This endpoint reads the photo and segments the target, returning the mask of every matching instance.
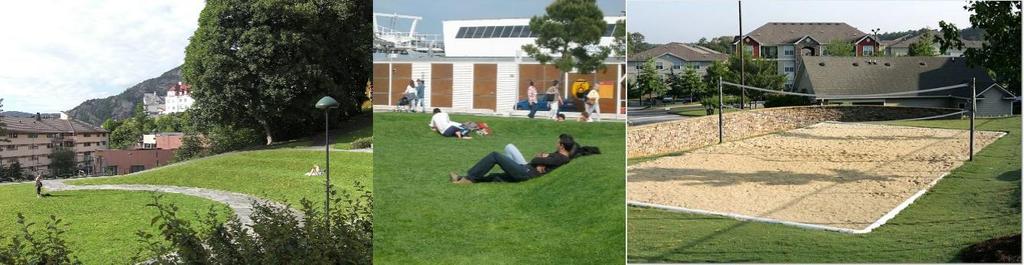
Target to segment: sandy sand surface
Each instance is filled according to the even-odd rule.
[[[723,213],[727,213],[862,230],[920,190],[927,188],[932,181],[960,166],[967,157],[967,130],[934,129],[868,124],[836,123],[821,123],[808,127],[699,149],[680,156],[664,157],[629,167],[627,190],[629,200]],[[975,153],[997,139],[1003,133],[978,131],[976,135]]]

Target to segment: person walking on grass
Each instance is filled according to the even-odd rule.
[[[537,90],[532,80],[530,80],[529,85],[527,89],[527,94],[529,107],[530,111],[528,115],[529,118],[534,118],[538,108]]]
[[[517,147],[511,144],[506,145],[504,153],[492,152],[480,160],[471,168],[467,172],[465,176],[460,175],[455,172],[450,172],[450,182],[457,184],[469,184],[483,182],[521,182],[544,175],[568,163],[573,159],[580,156],[601,153],[596,147],[580,147],[570,134],[560,134],[556,145],[557,151],[550,153],[540,153],[527,162]],[[505,174],[487,175],[496,164],[503,170]]]
[[[546,94],[553,95],[548,97],[553,99],[548,102],[550,109],[549,118],[550,116],[553,120],[557,120],[557,116],[559,113],[559,108],[563,101],[561,94],[558,87],[559,81],[554,79],[551,86],[546,90]]]
[[[601,121],[600,114],[600,109],[599,105],[600,95],[598,88],[598,86],[594,86],[587,94],[586,97],[585,110],[589,117],[595,121]]]
[[[43,178],[42,174],[38,173],[36,173],[35,182],[35,187],[37,198],[42,198],[42,190],[43,184],[42,182]]]
[[[418,105],[420,109],[421,112],[425,113],[425,84],[424,80],[418,78],[417,83],[416,90],[416,94],[417,98],[415,103],[413,104],[414,108]]]

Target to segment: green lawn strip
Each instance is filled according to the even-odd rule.
[[[351,143],[356,140],[360,138],[370,137],[373,136],[373,130],[372,126],[367,126],[343,133],[337,136],[331,137],[335,140],[333,140],[332,148],[337,149],[346,150],[351,149]]]
[[[870,233],[858,235],[810,230],[781,225],[738,221],[731,219],[629,207],[629,262],[796,262],[807,263],[830,262],[907,262],[926,263],[955,261],[959,250],[971,244],[999,236],[1020,233],[1021,221],[1020,187],[1021,157],[1020,116],[997,119],[979,119],[977,129],[982,130],[1010,132],[975,155],[975,161],[967,163],[952,172],[913,204],[884,225]],[[897,125],[962,129],[967,128],[967,120],[939,120],[892,123]]]
[[[9,241],[11,236],[21,236],[20,227],[16,222],[17,213],[23,213],[29,222],[37,223],[30,229],[39,231],[44,230],[50,215],[54,215],[70,225],[64,237],[76,257],[86,264],[126,264],[144,245],[138,241],[139,237],[135,233],[140,229],[156,234],[157,228],[150,225],[150,221],[157,213],[155,208],[144,206],[152,202],[155,194],[151,192],[119,191],[72,191],[52,192],[50,196],[40,199],[35,197],[33,184],[0,185],[0,227],[0,233]],[[162,202],[175,204],[180,207],[181,216],[194,221],[200,219],[196,216],[205,215],[212,206],[222,213],[222,217],[226,220],[231,211],[225,205],[205,199],[175,194],[164,194]],[[198,227],[201,223],[197,221],[192,223]]]
[[[375,140],[379,143],[375,148],[375,216],[388,216],[375,220],[374,261],[384,264],[422,263],[433,264],[458,264],[503,263],[508,264],[565,263],[608,264],[623,263],[624,235],[624,125],[620,123],[558,123],[549,120],[452,115],[454,121],[484,121],[495,131],[493,136],[476,136],[471,140],[459,140],[439,136],[427,127],[430,116],[426,114],[377,113],[375,117]],[[560,133],[571,133],[581,144],[598,146],[605,154],[580,158],[543,177],[520,183],[490,183],[462,186],[448,183],[448,171],[463,173],[483,156],[492,151],[501,151],[506,143],[515,143],[526,156],[553,151]]]
[[[702,116],[706,116],[707,114],[706,110],[701,106],[691,106],[676,108],[671,109],[670,112],[679,115],[697,117]],[[739,111],[741,110],[729,108],[725,108],[722,110],[726,113]],[[717,114],[717,108],[715,113]]]
[[[132,175],[116,177],[68,181],[75,185],[106,184],[147,184],[205,188],[243,193],[295,205],[304,197],[314,202],[323,202],[324,176],[312,177],[303,175],[316,163],[324,168],[324,153],[320,151],[279,149],[232,153],[189,161],[185,164],[156,169]],[[368,189],[372,189],[372,153],[331,152],[331,182],[340,189],[352,190],[354,181],[358,181]]]

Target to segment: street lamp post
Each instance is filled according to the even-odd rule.
[[[326,189],[325,198],[326,196],[325,205],[325,219],[328,223],[327,228],[329,232],[330,226],[330,220],[329,216],[330,212],[330,194],[331,190],[330,179],[330,158],[329,123],[329,112],[331,108],[336,108],[340,105],[336,100],[329,96],[324,96],[314,105],[318,109],[324,110],[325,116],[325,132],[324,139],[326,160],[325,163],[325,173],[326,177],[325,184]]]

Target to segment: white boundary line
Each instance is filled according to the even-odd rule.
[[[883,225],[909,206],[933,187],[942,179],[951,172],[947,172],[934,180],[926,186],[901,203],[871,224],[863,229],[853,229],[789,221],[731,213],[726,213],[688,208],[666,205],[627,200],[627,204],[640,207],[660,209],[675,212],[717,216],[728,217],[742,221],[749,221],[771,223],[798,227],[806,229],[821,230],[855,234],[866,234]],[[999,132],[997,139],[1006,135],[1006,132]]]

